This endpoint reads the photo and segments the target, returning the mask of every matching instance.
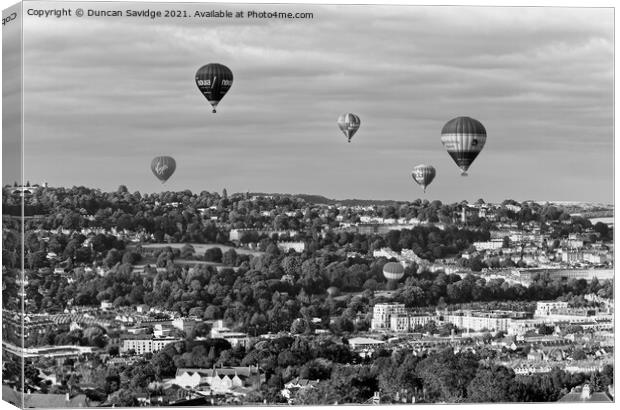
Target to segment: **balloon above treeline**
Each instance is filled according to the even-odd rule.
[[[173,157],[167,156],[157,156],[152,160],[151,165],[151,169],[156,178],[158,178],[163,184],[172,176],[176,169],[176,162]]]
[[[201,67],[196,73],[195,80],[200,91],[213,107],[213,113],[216,113],[216,107],[231,87],[233,82],[233,74],[231,70],[224,65],[216,63],[211,63]]]
[[[404,277],[405,271],[404,267],[400,263],[396,262],[387,262],[383,267],[383,274],[385,278],[389,281],[398,281]]]
[[[468,117],[457,117],[447,122],[444,126],[441,133],[441,141],[444,146],[459,168],[463,171],[461,175],[466,176],[466,172],[484,147],[487,137],[485,127],[478,120]]]
[[[347,113],[339,116],[338,121],[338,125],[341,130],[345,135],[350,143],[352,138],[359,128],[361,123],[360,118],[356,115],[352,113]]]
[[[435,168],[433,166],[421,164],[413,168],[412,173],[411,172],[412,177],[416,183],[423,187],[425,193],[426,188],[433,180],[435,178],[436,172]]]

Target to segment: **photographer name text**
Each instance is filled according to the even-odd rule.
[[[169,19],[173,18],[184,19],[237,19],[241,18],[254,19],[314,19],[314,13],[310,12],[301,12],[254,10],[234,10],[222,9],[200,10],[185,10],[181,9],[173,10],[166,10],[144,9],[136,10],[132,9],[116,10],[112,10],[72,8],[57,8],[53,9],[27,9],[26,15],[39,18],[63,18],[68,17],[87,18],[91,17],[104,18],[121,18],[160,19]]]

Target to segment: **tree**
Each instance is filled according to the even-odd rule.
[[[294,334],[303,334],[306,330],[306,326],[305,321],[299,318],[294,321],[293,322],[290,329],[290,332]]]
[[[122,256],[120,252],[118,250],[114,249],[110,249],[107,254],[103,261],[106,266],[111,267],[122,261]]]
[[[555,329],[553,326],[544,324],[541,324],[538,328],[538,334],[543,335],[551,335],[554,333]]]
[[[222,262],[222,259],[223,255],[221,249],[218,247],[212,247],[214,248],[210,248],[205,251],[204,260],[210,262],[218,262],[218,263]]]
[[[422,378],[426,392],[427,399],[437,401],[454,402],[462,400],[466,397],[467,387],[470,382],[475,376],[478,366],[478,357],[470,353],[454,355],[452,348],[449,348],[440,353],[428,357],[421,361],[417,368],[418,374]]]
[[[174,363],[173,359],[167,352],[161,351],[154,355],[150,362],[154,369],[155,373],[158,378],[166,378],[173,377],[176,371],[176,367]]]
[[[513,371],[505,367],[495,365],[491,367],[482,367],[477,370],[476,375],[468,385],[467,390],[468,401],[481,403],[488,402],[508,402],[515,401],[515,395],[513,389],[515,382],[515,375]]]
[[[224,265],[231,266],[236,266],[238,256],[236,251],[232,247],[225,252],[224,253],[222,257],[222,262]]]
[[[502,242],[502,248],[507,249],[505,248],[510,248],[510,240],[508,236],[504,236]]]
[[[602,222],[598,222],[593,226],[594,231],[599,233],[602,240],[611,240],[611,234],[610,236],[611,231],[608,225]]]
[[[581,349],[577,349],[573,352],[572,356],[573,360],[583,360],[587,359],[587,356],[585,352]]]

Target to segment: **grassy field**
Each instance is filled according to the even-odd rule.
[[[203,256],[207,249],[218,247],[222,250],[223,253],[230,249],[234,249],[238,254],[247,254],[255,256],[259,256],[265,253],[264,252],[258,251],[242,248],[237,248],[230,246],[218,244],[206,244],[190,243],[193,247],[195,251],[195,255]],[[149,243],[140,245],[144,248],[162,247],[169,246],[174,249],[175,248],[181,249],[186,243],[175,243],[171,244],[165,243]]]

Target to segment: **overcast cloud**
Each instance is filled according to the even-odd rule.
[[[53,186],[83,185],[112,191],[122,184],[142,192],[169,190],[250,191],[321,194],[333,198],[414,199],[419,197],[444,201],[526,199],[613,202],[613,10],[609,8],[538,8],[385,6],[237,5],[174,4],[174,8],[192,11],[216,9],[314,12],[313,20],[256,20],[89,18],[40,19],[28,16],[24,26],[25,129],[25,178],[33,182],[47,181]],[[487,145],[464,179],[438,139],[443,123],[462,114],[481,120],[488,132]],[[193,75],[202,64],[219,61],[232,69],[235,82],[215,113],[196,87]],[[153,156],[165,154],[177,158],[176,174],[162,187],[148,169]],[[411,179],[410,170],[419,163],[435,165],[438,175],[425,194]],[[335,123],[344,111],[359,114],[362,126],[349,145]],[[85,2],[84,9],[127,9],[133,6]],[[26,3],[32,8],[46,8],[46,3]],[[133,9],[155,8],[137,2]]]

